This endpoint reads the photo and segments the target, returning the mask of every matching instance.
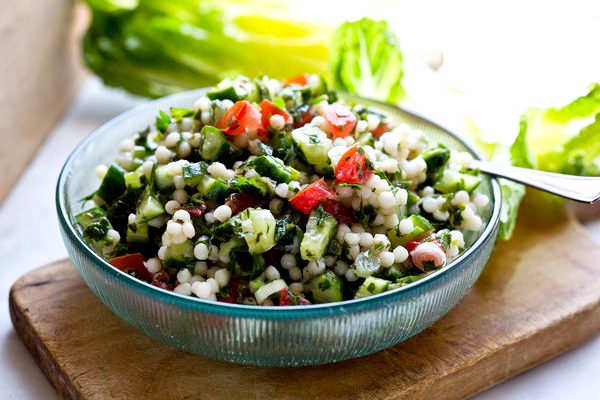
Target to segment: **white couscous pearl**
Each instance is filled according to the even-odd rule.
[[[208,264],[204,261],[198,261],[195,263],[194,270],[195,274],[202,275],[206,275],[208,270]]]
[[[173,289],[174,292],[179,294],[186,295],[188,296],[192,294],[191,287],[191,285],[190,284],[186,282],[187,283],[183,283],[177,286]]]
[[[387,268],[393,265],[395,260],[395,257],[393,253],[389,251],[383,251],[379,253],[378,257],[380,261],[382,267]]]
[[[185,182],[182,176],[180,175],[173,177],[173,179],[174,185],[176,189],[184,189],[185,187]]]
[[[206,96],[204,96],[200,98],[195,102],[193,107],[195,111],[209,111],[211,107],[212,103],[210,99]]]
[[[412,220],[408,218],[407,218],[400,221],[399,226],[400,233],[403,235],[409,234],[410,233],[414,230],[414,226]]]
[[[282,184],[278,184],[275,189],[275,193],[279,196],[285,198],[287,198],[288,190],[288,185],[285,183],[280,183]]]
[[[184,222],[182,226],[182,230],[183,234],[186,238],[191,239],[195,236],[195,229],[193,224],[189,221],[185,222]]]
[[[326,124],[325,118],[321,116],[316,116],[311,120],[311,124],[321,129],[323,129],[325,126],[325,122]]]
[[[219,290],[219,286],[217,281],[213,278],[210,278],[205,281],[210,285],[211,289],[212,294],[213,293],[217,293]],[[215,273],[216,275],[216,272]]]
[[[226,287],[231,278],[231,273],[228,269],[224,268],[221,268],[215,272],[214,277],[220,288]]]
[[[158,257],[160,260],[164,260],[166,254],[167,246],[164,246],[164,245],[160,247],[158,251]]]
[[[194,122],[192,118],[186,117],[182,119],[180,123],[180,126],[183,131],[188,131],[192,129],[193,128],[193,124]]]
[[[385,222],[385,216],[382,214],[377,214],[377,215],[374,220],[372,224],[374,226],[383,225]]]
[[[281,262],[280,260],[281,266],[285,269],[290,269],[296,266],[296,262],[295,257],[293,254],[287,253],[281,257]]]
[[[276,267],[272,266],[267,267],[265,271],[266,277],[269,281],[280,279],[280,274]]]
[[[304,286],[302,283],[298,282],[294,282],[289,285],[289,290],[292,292],[303,292],[304,288]]]
[[[390,244],[389,240],[385,234],[375,234],[374,237],[374,245],[377,247],[383,248],[384,249],[390,245]]]
[[[400,263],[405,261],[408,257],[408,251],[402,246],[397,246],[393,251],[394,259],[396,263]]]
[[[476,193],[473,198],[473,202],[477,208],[485,207],[489,202],[489,198],[487,195],[480,193]]]
[[[379,126],[380,122],[380,118],[375,115],[371,114],[368,114],[367,117],[367,128],[369,131],[373,131],[374,130]]]
[[[232,213],[232,212],[231,208],[227,205],[221,205],[214,210],[214,217],[221,222],[223,222],[227,220],[231,217]]]
[[[182,204],[186,202],[188,198],[187,192],[185,190],[181,189],[178,189],[174,191],[172,195],[174,200],[175,200],[179,203]]]
[[[468,192],[467,192],[463,190],[459,190],[461,191],[456,192],[454,196],[451,201],[451,204],[457,206],[455,205],[467,204],[470,200]]]
[[[210,175],[214,178],[219,178],[223,176],[227,173],[226,171],[227,169],[225,165],[219,162],[214,162],[209,166],[207,170]]]
[[[215,219],[213,212],[208,212],[204,215],[205,217],[205,219],[206,223],[210,225],[214,223]]]
[[[161,145],[160,147],[159,145],[155,152],[155,156],[158,163],[165,164],[169,162],[173,154],[167,147]]]
[[[357,245],[353,245],[355,246],[350,246],[349,251],[350,256],[354,259],[355,258],[360,254],[360,247]]]
[[[344,138],[335,138],[333,142],[333,146],[338,147],[343,147],[347,149],[347,144]]]
[[[422,206],[423,210],[427,212],[432,213],[438,209],[438,207],[436,199],[432,197],[426,197],[423,201]]]
[[[344,274],[347,281],[352,282],[356,281],[358,278],[355,273],[353,269],[348,269]]]
[[[188,211],[179,209],[181,210],[177,210],[173,215],[173,220],[183,222],[189,222],[191,217]]]
[[[135,144],[134,140],[130,138],[125,138],[127,139],[122,140],[119,145],[119,150],[122,152],[131,152],[134,148]]]
[[[367,121],[361,120],[359,120],[356,125],[356,131],[359,133],[365,132],[368,128],[368,125]]]
[[[148,260],[144,262],[144,264],[147,270],[151,273],[156,273],[162,270],[162,264],[158,258],[149,258]]]
[[[334,267],[334,271],[337,275],[341,276],[345,274],[348,269],[348,265],[343,261],[339,260],[341,261],[336,262],[335,266]]]
[[[290,279],[294,281],[300,281],[298,280],[302,279],[302,270],[298,267],[293,267],[289,269],[289,275]]]
[[[363,247],[371,247],[373,244],[373,237],[371,233],[367,232],[362,232],[364,233],[360,233],[360,236],[359,245]]]
[[[206,244],[202,243],[198,243],[194,248],[194,255],[196,259],[200,260],[204,260],[208,259],[209,254],[209,250]]]
[[[180,134],[177,132],[170,132],[165,139],[165,145],[168,147],[173,147],[178,143],[181,138]]]
[[[360,240],[360,238],[359,234],[350,232],[352,233],[346,233],[344,237],[344,239],[348,245],[353,246],[358,245]]]
[[[285,125],[285,120],[283,116],[276,114],[274,115],[273,115],[269,118],[269,122],[271,127],[276,130],[281,130]]]
[[[170,214],[172,215],[175,213],[175,209],[179,208],[181,207],[180,203],[175,200],[169,200],[165,205],[165,211]]]
[[[95,172],[96,176],[100,179],[102,180],[105,176],[107,172],[108,169],[106,165],[102,164],[101,164],[97,166],[96,165]]]
[[[177,273],[177,281],[181,283],[185,283],[189,281],[190,280],[192,276],[190,272],[187,268],[184,268]]]
[[[184,158],[190,155],[192,150],[192,149],[191,145],[187,142],[183,142],[179,145],[178,150],[178,152],[177,153],[179,157]]]
[[[388,208],[393,207],[396,205],[396,199],[394,195],[391,191],[386,191],[379,194],[378,197],[380,207],[384,208]]]
[[[180,244],[184,243],[187,239],[182,233],[178,235],[171,236],[172,243],[175,244]]]
[[[146,177],[150,177],[154,164],[154,162],[147,160],[142,165],[142,170],[144,174]]]
[[[355,233],[360,233],[365,232],[365,230],[363,226],[359,223],[356,223],[351,226],[351,231]]]
[[[194,282],[192,285],[191,289],[193,293],[194,294],[198,297],[204,299],[208,299],[211,293],[211,289],[210,284],[205,281],[203,282]]]
[[[166,232],[173,236],[181,235],[182,233],[182,227],[180,224],[170,221],[169,222],[167,226],[166,231]]]

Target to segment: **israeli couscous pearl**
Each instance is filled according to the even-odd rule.
[[[412,220],[407,218],[399,222],[399,228],[400,232],[402,235],[406,235],[410,233],[414,230],[414,226]]]
[[[383,251],[378,254],[378,257],[383,268],[387,268],[393,265],[395,260],[395,257],[393,253],[388,251]]]
[[[232,212],[231,208],[227,205],[222,205],[218,207],[217,207],[214,212],[214,217],[221,222],[223,222],[227,220],[231,217],[232,213]]]
[[[162,270],[162,265],[161,261],[157,258],[149,258],[148,260],[144,262],[144,264],[149,273],[156,273]]]
[[[186,282],[179,285],[174,288],[174,292],[179,294],[186,295],[188,296],[192,294],[191,286],[190,284]]]
[[[96,166],[95,171],[96,176],[101,180],[104,179],[105,176],[107,172],[108,168],[106,165],[102,164],[99,164],[101,165]]]
[[[209,250],[205,243],[198,243],[194,248],[194,255],[196,259],[201,260],[207,260],[209,255]]]
[[[179,271],[176,276],[177,277],[177,281],[181,283],[185,283],[189,281],[190,280],[192,276],[190,272],[187,268],[184,268]]]
[[[173,155],[173,153],[166,147],[161,145],[157,148],[155,152],[155,156],[158,162],[162,164],[165,164],[169,162]]]
[[[231,278],[231,273],[228,269],[224,268],[221,268],[215,272],[214,277],[215,280],[218,284],[220,288],[227,286]]]
[[[302,271],[300,268],[296,267],[293,267],[289,269],[289,277],[294,281],[298,281],[302,279]]]

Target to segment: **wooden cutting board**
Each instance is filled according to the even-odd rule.
[[[437,323],[419,335],[389,349],[376,354],[336,364],[313,367],[268,368],[237,365],[214,361],[171,348],[140,333],[116,317],[91,294],[67,259],[30,272],[15,283],[10,294],[10,309],[15,329],[62,398],[101,399],[121,398],[175,399],[334,399],[461,398],[475,394],[546,360],[582,342],[600,330],[600,248],[573,218],[553,218],[553,213],[536,211],[530,203],[520,217],[519,225],[511,242],[500,243],[477,283],[459,305]]]

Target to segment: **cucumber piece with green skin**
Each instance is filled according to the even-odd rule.
[[[127,188],[125,180],[125,170],[116,164],[110,164],[98,190],[97,190],[96,194],[104,200],[107,204],[111,203],[123,194]]]
[[[305,233],[300,245],[300,250],[301,258],[308,261],[315,261],[322,258],[328,246],[331,239],[335,234],[337,229],[337,220],[330,214],[320,209],[311,211],[307,224]]]
[[[241,193],[248,193],[253,194],[257,196],[262,197],[266,196],[269,191],[269,185],[261,180],[254,178],[249,179],[242,176],[238,176],[235,180],[229,182],[235,189]]]
[[[163,262],[166,268],[185,268],[195,263],[194,251],[194,244],[189,240],[187,240],[182,243],[176,244],[173,243],[167,246]]]
[[[205,162],[197,162],[184,165],[182,168],[183,174],[183,178],[186,185],[191,186],[195,186],[199,185],[202,181],[208,174],[207,170],[208,166]]]
[[[232,85],[221,88],[215,87],[207,92],[206,95],[209,99],[214,100],[223,100],[228,99],[234,102],[236,102],[240,99],[234,87]]]
[[[219,248],[219,252],[224,254],[225,255],[229,255],[232,249],[239,247],[244,245],[244,240],[240,238],[236,237],[234,237],[229,240],[221,243]]]
[[[394,228],[387,232],[387,236],[393,248],[394,247],[401,245],[403,246],[409,242],[423,236],[427,235],[435,230],[432,224],[425,218],[417,214],[414,214],[409,217],[413,224],[413,229],[410,233],[402,235],[399,230],[399,227]]]
[[[478,187],[481,182],[481,178],[477,176],[463,173],[450,169],[444,169],[436,182],[433,186],[433,188],[444,194],[456,192],[460,190],[464,190],[470,193]]]
[[[173,175],[171,174],[167,165],[160,165],[155,168],[154,173],[155,182],[158,189],[162,191],[170,189],[174,187],[173,179]]]
[[[293,168],[286,166],[281,159],[272,156],[264,155],[252,160],[252,164],[255,170],[259,175],[270,178],[278,182],[287,183],[298,179],[300,175],[298,171]]]
[[[156,194],[151,188],[151,185],[147,185],[141,198],[136,211],[136,220],[140,223],[144,223],[155,218],[160,216],[166,212],[163,205]]]
[[[140,189],[143,187],[145,178],[143,171],[142,171],[138,169],[132,172],[127,172],[125,175],[125,179],[126,187],[129,189]]]
[[[223,202],[225,198],[231,194],[232,190],[224,180],[220,179],[216,179],[206,176],[198,186],[197,189],[201,194],[209,199],[219,203]]]
[[[380,271],[381,267],[380,260],[373,254],[371,250],[368,250],[361,253],[356,257],[354,262],[351,267],[353,268],[357,276],[365,278],[370,276]]]
[[[128,244],[145,244],[149,242],[149,232],[147,223],[140,223],[133,226],[128,225],[126,235],[126,239]]]
[[[112,225],[108,219],[105,212],[100,207],[94,207],[75,216],[76,223],[81,227],[84,240],[97,252],[102,254],[103,248],[113,245],[113,241],[107,235],[109,230],[113,229]]]
[[[299,151],[301,157],[310,164],[317,166],[324,166],[329,164],[328,152],[333,146],[332,142],[322,130],[315,126],[310,124],[308,124],[300,128],[293,130],[291,134],[292,142]]]
[[[313,301],[316,303],[338,302],[343,300],[343,283],[340,277],[330,270],[327,270],[316,277],[312,278],[307,284],[312,293]]]
[[[276,220],[269,210],[258,208],[249,208],[240,213],[240,224],[242,235],[247,244],[251,254],[261,254],[269,250],[275,246],[275,242]]]
[[[220,240],[225,242],[230,241],[233,236],[239,231],[240,223],[240,217],[241,216],[237,215],[218,225],[212,227],[211,234],[214,239]]]
[[[425,160],[427,167],[427,171],[426,173],[429,178],[433,177],[446,165],[450,158],[450,151],[447,147],[442,144],[438,144],[434,147],[431,147],[425,150],[420,156]]]
[[[386,291],[391,283],[389,280],[368,276],[358,289],[355,295],[355,298],[360,298],[368,296]]]
[[[201,155],[204,160],[210,161],[214,161],[218,160],[223,150],[229,153],[229,146],[225,134],[215,127],[209,125],[205,125],[200,132],[202,139]]]

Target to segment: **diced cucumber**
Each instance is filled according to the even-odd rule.
[[[201,155],[204,160],[210,161],[214,161],[218,160],[223,148],[228,152],[229,148],[225,134],[215,127],[206,124],[201,130],[202,142]]]
[[[247,244],[251,254],[261,254],[269,250],[274,247],[275,243],[276,220],[269,210],[258,208],[248,208],[240,214],[241,226],[242,234]]]
[[[342,301],[343,299],[343,283],[340,277],[330,270],[326,270],[325,272],[310,280],[307,284],[312,293],[313,301],[316,303],[324,303]]]
[[[298,150],[302,158],[310,164],[317,166],[321,166],[328,165],[328,152],[332,147],[332,142],[322,130],[315,126],[310,124],[308,124],[292,131],[291,136],[293,143]]]
[[[207,97],[212,100],[221,100],[228,99],[234,102],[238,101],[239,97],[233,85],[222,87],[223,88],[216,87],[208,91],[206,94]]]
[[[75,220],[82,230],[82,234],[85,241],[97,252],[102,253],[103,248],[113,244],[111,239],[107,235],[108,231],[113,228],[104,211],[98,207],[94,207],[75,216]]]
[[[173,175],[171,174],[167,165],[158,165],[154,171],[156,184],[159,190],[167,190],[173,187],[174,184],[173,179]]]
[[[364,132],[359,135],[355,143],[362,146],[367,145],[374,147],[374,139],[373,135],[369,132]]]
[[[126,238],[128,244],[143,244],[148,243],[149,239],[149,234],[148,227],[147,223],[140,223],[133,226],[128,225],[127,229]]]
[[[103,179],[99,188],[96,193],[100,197],[108,204],[110,204],[124,193],[127,187],[125,180],[125,170],[116,164],[111,164],[107,170],[106,174]]]
[[[354,262],[352,266],[357,276],[365,278],[370,276],[378,272],[381,268],[380,260],[373,254],[371,250],[368,250],[361,253],[356,257]]]
[[[144,173],[140,170],[138,168],[138,170],[131,172],[127,172],[125,175],[125,182],[128,189],[141,189],[144,183],[145,177]]]
[[[148,154],[147,153],[146,147],[140,145],[136,145],[133,150],[132,153],[132,154],[134,158],[145,159],[145,158]]]
[[[191,240],[187,240],[182,243],[176,244],[173,243],[168,246],[166,250],[165,255],[163,262],[167,268],[184,268],[194,264],[195,263],[194,250],[194,246]]]
[[[320,209],[318,209],[311,212],[308,220],[305,233],[300,246],[300,252],[302,260],[315,261],[323,257],[324,254],[331,239],[335,234],[337,226],[337,221],[332,215]]]
[[[244,245],[244,240],[240,238],[234,237],[228,241],[220,244],[219,251],[225,255],[229,255],[229,254],[233,248],[239,247]]]
[[[212,237],[217,240],[226,241],[230,240],[239,228],[240,217],[237,215],[220,224],[215,226],[211,229]]]
[[[358,289],[355,295],[355,298],[360,298],[383,292],[387,290],[391,282],[387,280],[368,276]]]
[[[248,193],[253,194],[257,196],[262,197],[266,196],[269,191],[269,185],[261,180],[254,178],[249,179],[242,176],[238,176],[232,183],[232,184],[239,192],[244,193]]]
[[[208,174],[207,169],[208,167],[206,163],[200,162],[195,163],[191,163],[183,166],[183,178],[186,185],[191,186],[195,186],[199,185],[202,181]]]
[[[458,171],[450,169],[445,169],[433,187],[440,192],[445,193],[453,193],[460,190],[464,190],[470,193],[481,183],[481,178],[477,176],[458,172]]]
[[[271,282],[265,284],[261,286],[256,290],[255,295],[258,304],[262,304],[265,300],[271,296],[281,292],[282,289],[287,288],[286,282],[282,279],[278,279]]]
[[[399,227],[394,228],[387,232],[387,236],[392,246],[395,247],[400,245],[404,245],[409,242],[430,233],[434,231],[433,225],[425,218],[417,214],[413,214],[408,218],[412,221],[414,229],[409,233],[404,235],[399,232]]]
[[[198,186],[197,188],[200,193],[204,196],[220,204],[228,195],[232,193],[232,190],[223,179],[216,179],[206,176]]]
[[[148,185],[144,191],[141,198],[136,211],[136,219],[138,223],[142,222],[146,222],[151,220],[161,215],[165,212],[164,206],[155,193],[151,189],[151,185]]]
[[[252,163],[256,172],[261,175],[272,179],[278,182],[288,183],[299,178],[299,171],[285,165],[282,160],[276,157],[264,155],[253,160]]]
[[[427,176],[432,177],[436,175],[446,164],[450,158],[450,151],[447,147],[442,144],[437,144],[436,146],[426,149],[420,156],[425,160],[427,167]]]

